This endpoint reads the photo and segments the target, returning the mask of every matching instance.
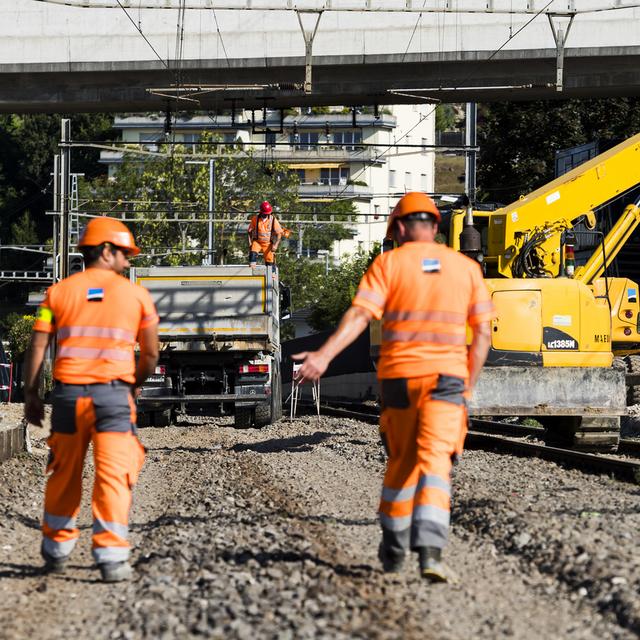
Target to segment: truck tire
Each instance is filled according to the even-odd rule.
[[[251,428],[253,420],[254,414],[254,410],[250,407],[241,407],[235,406],[234,424],[235,428],[244,429]]]
[[[170,426],[171,422],[171,408],[158,411],[154,412],[154,426],[163,428]]]
[[[267,403],[262,403],[257,405],[255,409],[255,426],[259,428],[263,427],[272,423],[272,406],[271,402]]]
[[[630,406],[640,404],[640,385],[630,385],[627,389],[627,405]],[[627,358],[627,369],[629,373],[640,373],[640,356],[630,355]]]
[[[138,428],[145,428],[151,426],[151,414],[148,412],[144,412],[138,411],[136,423]]]

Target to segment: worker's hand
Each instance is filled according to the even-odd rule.
[[[31,391],[25,391],[24,418],[31,424],[42,427],[42,421],[44,418],[44,405],[42,400],[39,396],[37,392]]]
[[[317,381],[325,372],[328,367],[330,360],[324,356],[318,351],[312,352],[303,352],[293,355],[291,359],[298,361],[303,361],[302,367],[296,372],[294,380],[301,384],[307,381]]]

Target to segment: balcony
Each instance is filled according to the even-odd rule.
[[[267,147],[267,155],[273,160],[288,164],[316,164],[321,165],[326,162],[346,164],[351,163],[365,163],[377,165],[382,165],[387,161],[385,156],[378,158],[379,147],[345,146],[328,145],[308,148],[299,148],[295,146],[279,146]],[[255,151],[260,154],[261,148],[256,146]]]
[[[373,188],[369,186],[356,185],[352,184],[314,184],[304,183],[299,185],[299,194],[301,199],[314,199],[335,198],[339,196],[356,198],[369,199],[373,197]]]

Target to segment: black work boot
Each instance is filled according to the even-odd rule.
[[[382,541],[379,546],[378,553],[378,557],[382,564],[384,573],[395,573],[400,571],[404,562],[405,554],[396,552],[385,545],[384,541]]]
[[[421,547],[418,549],[419,571],[421,576],[430,582],[435,583],[444,583],[448,582],[448,577],[441,560],[441,549],[436,547]]]
[[[133,572],[132,568],[127,561],[123,561],[119,562],[101,563],[98,566],[101,574],[102,582],[116,582],[125,581],[131,579]]]
[[[57,558],[52,556],[43,549],[41,549],[41,554],[44,560],[44,564],[42,570],[45,573],[63,573],[65,568],[68,557],[61,557]]]

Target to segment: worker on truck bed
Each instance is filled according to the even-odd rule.
[[[41,551],[47,572],[62,572],[80,534],[75,521],[80,505],[83,464],[89,443],[93,444],[95,478],[92,500],[93,526],[93,555],[105,583],[129,579],[132,571],[128,561],[130,548],[127,538],[131,491],[144,462],[144,450],[136,435],[135,391],[154,370],[158,359],[157,313],[148,291],[120,275],[129,266],[128,257],[140,253],[131,233],[124,224],[111,218],[101,217],[89,222],[78,245],[84,257],[86,270],[63,280],[51,287],[38,311],[25,364],[25,417],[30,423],[42,426],[43,404],[38,394],[39,374],[50,338],[56,333],[57,347],[53,375],[51,434],[48,440],[50,451],[47,469]],[[138,363],[133,359],[136,340],[140,346]]]
[[[283,233],[283,228],[273,214],[273,209],[268,201],[263,201],[260,206],[260,211],[258,215],[253,216],[250,222],[248,230],[249,254],[249,260],[251,268],[256,266],[258,253],[263,253],[265,264],[273,266],[275,261],[275,253],[280,243]]]
[[[382,408],[380,430],[388,456],[379,511],[383,533],[378,555],[385,571],[399,571],[409,548],[418,553],[420,575],[432,582],[445,582],[448,575],[441,562],[441,553],[447,541],[450,518],[451,470],[453,461],[462,451],[467,422],[465,397],[469,397],[486,358],[490,344],[490,324],[494,311],[479,265],[467,257],[433,241],[441,216],[434,202],[425,193],[407,193],[398,203],[389,219],[386,235],[400,246],[377,257],[363,277],[350,308],[343,317],[336,331],[317,351],[297,354],[293,358],[304,362],[297,375],[298,381],[317,380],[324,373],[332,359],[358,337],[372,318],[383,319],[383,334],[378,370]],[[471,328],[473,336],[469,348],[466,341],[467,323]]]

